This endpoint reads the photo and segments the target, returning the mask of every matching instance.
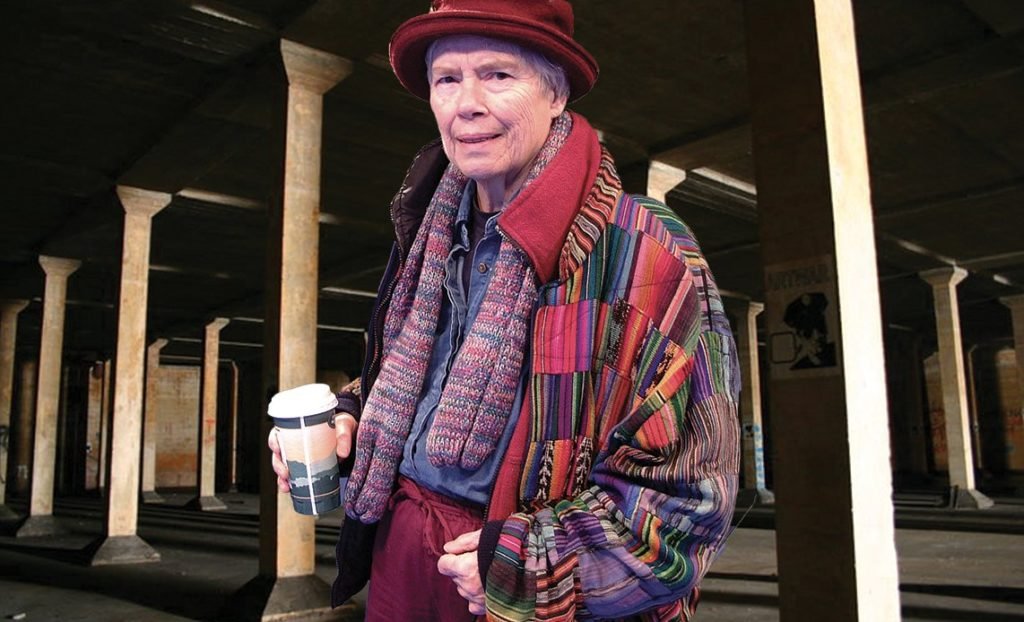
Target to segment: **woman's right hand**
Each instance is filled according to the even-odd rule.
[[[339,458],[343,459],[348,457],[352,449],[358,424],[354,416],[346,412],[341,412],[335,416],[336,451]],[[271,429],[268,438],[268,446],[272,453],[272,467],[277,477],[277,483],[280,491],[284,493],[290,492],[289,473],[286,463],[282,457],[275,429]]]
[[[276,429],[271,429],[268,438],[268,446],[272,453],[272,467],[277,477],[277,482],[280,492],[286,493],[290,492],[290,487],[288,478],[289,474],[287,466],[281,455],[281,451],[278,442]]]

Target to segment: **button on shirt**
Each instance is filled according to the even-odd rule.
[[[457,354],[478,312],[491,277],[502,239],[496,228],[496,213],[486,219],[474,218],[475,223],[485,223],[474,253],[469,255],[469,227],[475,195],[475,182],[469,182],[464,193],[456,219],[453,246],[446,262],[446,276],[443,286],[444,292],[434,347],[409,438],[406,442],[399,472],[424,487],[452,498],[484,506],[488,502],[500,458],[505,452],[521,408],[529,358],[525,353],[519,389],[505,430],[495,450],[477,470],[466,470],[456,466],[434,467],[427,457],[427,439],[443,389]]]

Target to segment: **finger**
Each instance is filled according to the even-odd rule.
[[[278,442],[276,430],[272,429],[268,435],[268,446],[272,453],[276,454],[280,454],[280,448]]]
[[[446,553],[459,554],[475,551],[478,549],[481,530],[465,533],[446,543],[443,548]]]
[[[477,603],[479,604],[484,602],[484,596],[482,592],[475,589],[471,586],[467,585],[456,579],[455,581],[458,593],[470,603]]]
[[[455,566],[456,559],[455,555],[449,554],[445,554],[438,558],[437,566],[439,573],[448,577],[453,577],[457,576],[457,572]]]
[[[275,473],[279,478],[288,479],[289,475],[289,469],[279,453],[276,453],[271,456],[272,467]]]
[[[281,492],[290,492],[289,477],[289,471],[287,466],[281,458],[279,453],[275,453],[271,455],[272,468],[277,478],[277,483],[278,487]]]
[[[341,413],[335,419],[335,423],[337,454],[340,458],[344,458],[348,457],[351,451],[353,440],[358,423],[352,415],[348,413]]]
[[[468,607],[470,614],[479,616],[486,614],[486,608],[484,604],[481,604],[470,602]]]

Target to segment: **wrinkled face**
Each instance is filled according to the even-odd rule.
[[[565,108],[565,98],[556,98],[533,67],[519,55],[485,38],[469,36],[451,36],[437,43],[428,73],[430,80],[430,104],[437,122],[446,155],[468,177],[489,187],[510,189],[523,181],[531,162],[545,142],[553,120]]]

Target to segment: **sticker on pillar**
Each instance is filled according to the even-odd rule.
[[[799,378],[839,374],[838,349],[838,316],[834,270],[831,255],[799,262],[766,267],[766,294],[765,319],[768,332],[768,350],[771,375],[774,379]]]

